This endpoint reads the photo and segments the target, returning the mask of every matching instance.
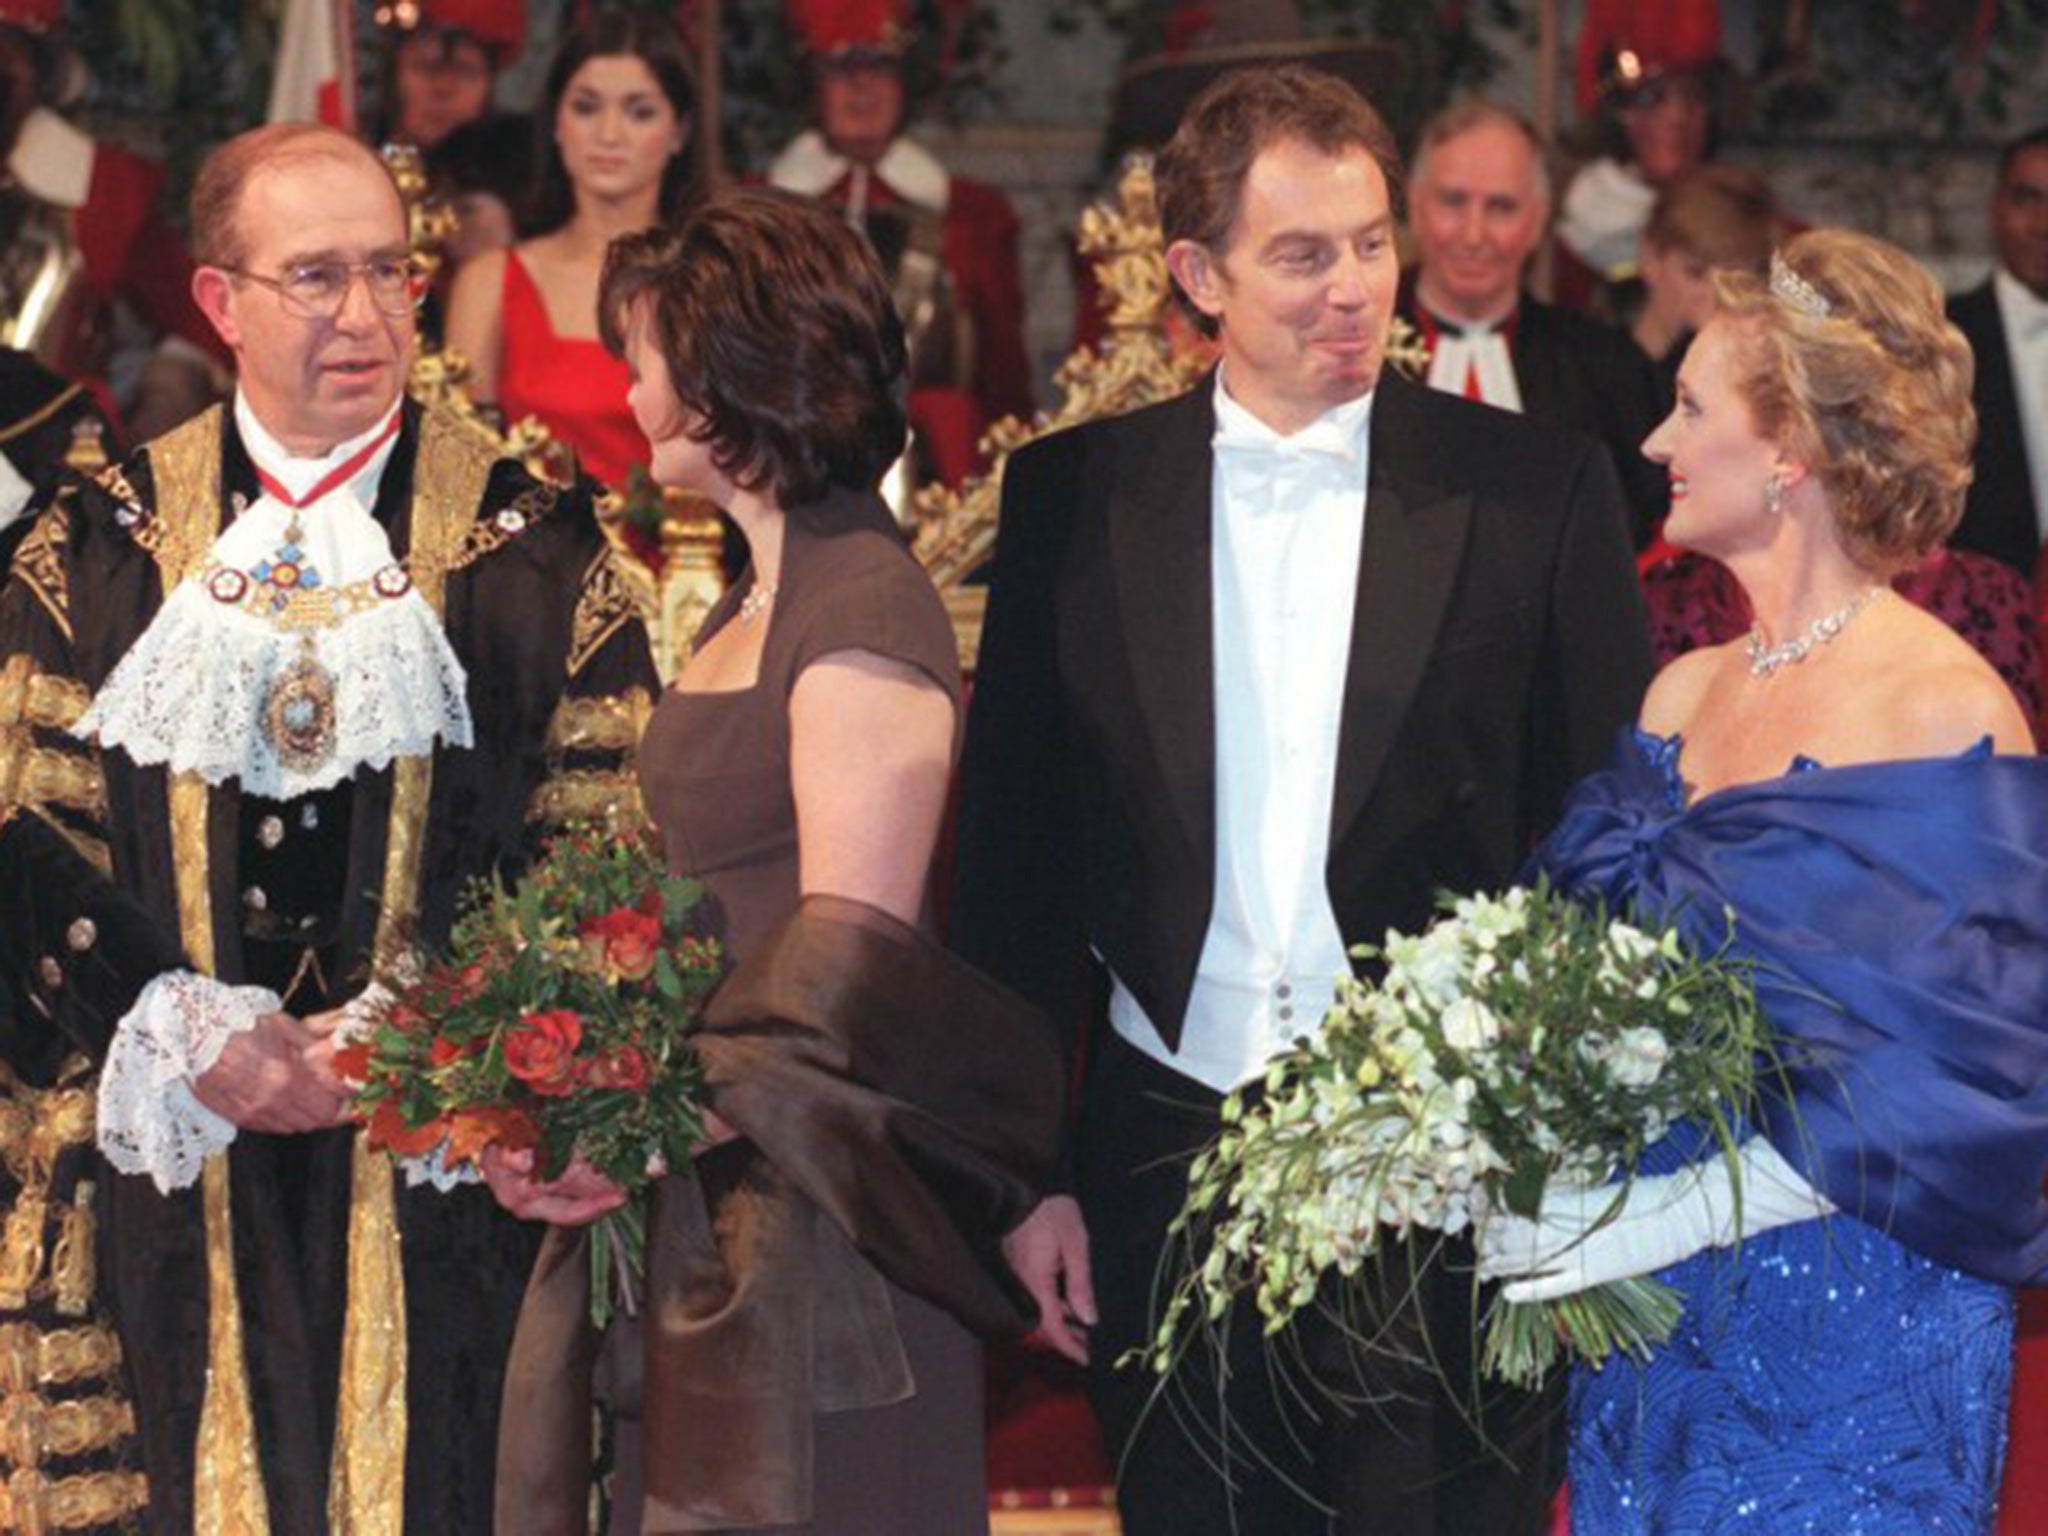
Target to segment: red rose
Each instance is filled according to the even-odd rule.
[[[472,964],[462,968],[456,975],[453,989],[458,1001],[473,1001],[484,991],[489,978],[483,965]]]
[[[607,973],[620,980],[637,981],[646,978],[652,971],[663,941],[660,921],[632,908],[619,908],[581,924],[579,932],[587,947],[594,951],[593,957]]]
[[[343,1081],[360,1086],[368,1082],[372,1044],[367,1040],[359,1040],[335,1049],[330,1062],[333,1073]]]
[[[504,1039],[504,1060],[509,1073],[543,1096],[561,1096],[574,1090],[576,1078],[574,1055],[582,1040],[582,1021],[574,1011],[564,1009],[524,1015]]]
[[[629,1044],[615,1047],[600,1054],[586,1066],[584,1073],[584,1082],[592,1088],[622,1090],[635,1093],[644,1092],[650,1076],[646,1060],[637,1048]]]
[[[469,1048],[444,1037],[437,1037],[431,1044],[429,1056],[431,1066],[437,1068],[448,1066],[469,1054]]]
[[[426,1017],[416,1009],[408,1005],[401,1003],[390,1007],[385,1021],[394,1028],[404,1033],[410,1033],[428,1023]]]

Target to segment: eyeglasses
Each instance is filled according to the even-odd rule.
[[[357,277],[361,276],[374,306],[392,316],[405,315],[416,309],[425,292],[424,277],[410,256],[381,256],[363,262],[315,261],[294,264],[278,279],[238,267],[221,265],[219,269],[275,291],[287,312],[306,319],[328,319],[340,312]]]

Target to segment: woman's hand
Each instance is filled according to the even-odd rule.
[[[577,1154],[557,1179],[546,1182],[534,1178],[535,1153],[531,1150],[506,1150],[493,1146],[483,1152],[482,1165],[485,1178],[499,1203],[516,1217],[564,1226],[585,1226],[625,1204],[627,1193]]]
[[[702,1135],[692,1147],[692,1156],[697,1155],[739,1138],[740,1133],[713,1111],[706,1109],[704,1116],[704,1130]]]

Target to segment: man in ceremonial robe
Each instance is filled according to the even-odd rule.
[[[1399,309],[1431,347],[1431,386],[1593,436],[1608,446],[1629,499],[1637,545],[1646,544],[1668,509],[1668,478],[1641,454],[1641,444],[1664,413],[1655,371],[1622,332],[1533,298],[1522,287],[1524,268],[1542,238],[1550,212],[1550,186],[1541,143],[1525,120],[1494,104],[1470,100],[1448,108],[1424,126],[1412,171],[1409,224],[1419,258],[1411,280],[1403,288]]]
[[[404,398],[417,295],[400,196],[373,154],[333,130],[295,123],[253,130],[215,152],[194,186],[195,298],[237,357],[237,394],[66,495],[32,530],[0,602],[0,1084],[0,1127],[34,1120],[55,1156],[15,1161],[0,1307],[32,1358],[66,1357],[102,1431],[94,1467],[71,1456],[3,1486],[53,1524],[69,1478],[99,1477],[114,1520],[146,1484],[151,1530],[488,1532],[503,1357],[539,1231],[509,1219],[478,1186],[444,1191],[400,1176],[343,1124],[346,1098],[328,1067],[336,1012],[411,941],[444,942],[465,882],[524,860],[547,825],[575,815],[635,816],[631,755],[655,683],[644,636],[583,488],[539,484],[461,419]],[[54,1403],[43,1416],[50,1446],[78,1451]],[[100,1274],[80,1259],[98,1222]],[[91,1338],[51,1346],[52,1328]]]

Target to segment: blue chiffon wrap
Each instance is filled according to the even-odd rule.
[[[1676,768],[1680,741],[1627,730],[1609,767],[1582,782],[1533,866],[1569,892],[1675,922],[1697,950],[1712,952],[1733,936],[1734,951],[1754,961],[1760,1005],[1786,1046],[1788,1092],[1767,1096],[1763,1132],[1838,1207],[1934,1262],[2001,1285],[2034,1283],[2048,1267],[2048,928],[2048,760],[1992,755],[1988,741],[1956,757],[1825,768],[1802,758],[1785,777],[1723,789],[1686,806]]]

